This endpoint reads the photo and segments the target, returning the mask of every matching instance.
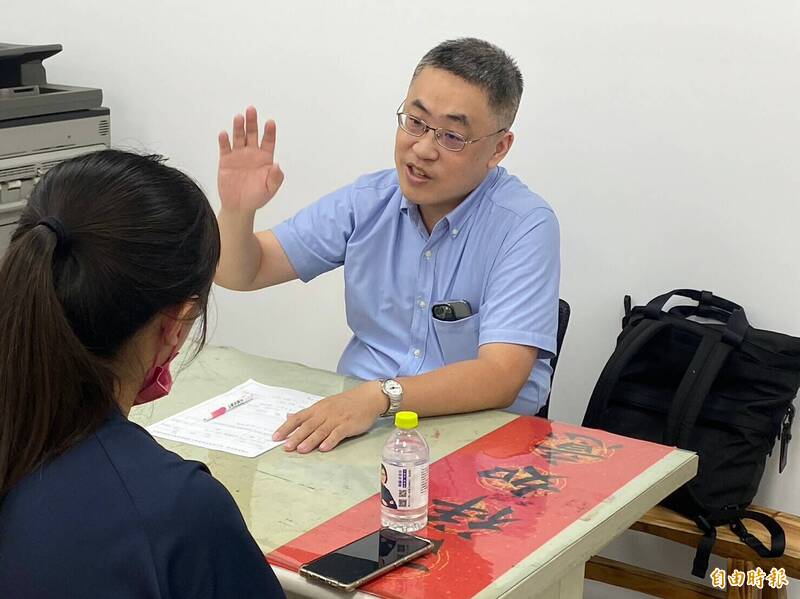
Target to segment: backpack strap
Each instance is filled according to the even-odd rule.
[[[692,575],[700,578],[705,579],[707,573],[711,551],[716,540],[716,528],[709,523],[707,519],[699,515],[693,519],[704,535],[699,541],[692,568]]]
[[[587,406],[582,425],[586,427],[594,427],[599,424],[602,414],[606,410],[609,398],[621,372],[626,368],[631,360],[641,349],[645,345],[663,329],[667,324],[659,320],[652,320],[645,318],[641,318],[632,329],[618,344],[599,377]]]
[[[739,539],[763,558],[777,558],[783,555],[786,545],[785,532],[779,523],[771,517],[763,513],[747,510],[743,510],[738,517],[732,519],[729,524],[730,528]],[[698,544],[692,568],[692,575],[704,579],[707,573],[711,552],[716,539],[716,529],[706,517],[698,515],[693,518],[697,526],[704,534]],[[770,534],[771,540],[769,549],[756,537],[750,533],[742,523],[742,519],[749,519],[754,520],[762,524]]]
[[[709,391],[733,349],[741,343],[749,326],[742,310],[734,310],[724,330],[718,331],[708,329],[703,333],[703,337],[676,392],[668,416],[667,426],[664,435],[666,444],[673,444],[679,447],[688,447],[690,436]],[[701,514],[693,518],[704,535],[698,544],[691,573],[700,578],[705,578],[711,553],[716,539],[716,528]],[[704,510],[708,508],[698,503],[697,507]],[[746,531],[740,521],[741,529]],[[760,544],[758,539],[752,538]]]
[[[749,324],[742,310],[734,309],[722,331],[707,328],[703,329],[703,337],[677,389],[671,405],[664,434],[664,444],[686,448],[693,428],[710,390],[731,352],[741,344],[749,328]],[[680,321],[674,326],[680,326]]]
[[[785,414],[782,420],[781,428],[779,430],[778,437],[781,441],[780,445],[779,468],[779,474],[782,473],[785,468],[787,462],[788,446],[792,438],[791,429],[795,414],[795,407],[790,403],[786,410]]]
[[[709,330],[704,336],[693,357],[682,380],[677,389],[668,413],[663,443],[683,448],[687,448],[691,434],[710,389],[733,349],[732,345],[722,342],[719,333]]]
[[[784,553],[786,546],[785,532],[781,526],[774,518],[762,513],[748,510],[744,510],[741,514],[740,518],[737,518],[730,523],[731,530],[749,547],[755,551],[760,557],[767,558],[774,558],[781,557]],[[741,519],[749,519],[754,520],[760,523],[767,529],[770,534],[771,540],[770,542],[771,548],[769,549],[756,537],[747,531]]]
[[[706,291],[699,291],[691,289],[676,289],[656,297],[646,305],[645,310],[649,317],[656,318],[668,301],[674,296],[679,296],[697,301],[700,309],[714,309],[714,312],[731,314],[736,310],[742,310],[741,306],[729,300],[716,296],[712,292]]]

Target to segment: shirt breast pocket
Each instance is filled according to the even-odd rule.
[[[478,358],[478,346],[480,326],[480,314],[473,314],[468,317],[454,321],[444,321],[433,318],[434,328],[438,339],[445,363],[449,364],[460,361]]]

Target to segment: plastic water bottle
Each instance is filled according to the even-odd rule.
[[[401,411],[395,415],[395,429],[385,443],[382,454],[381,475],[381,525],[402,532],[414,532],[427,526],[429,459],[429,448],[425,440],[417,429],[418,417],[415,412]]]

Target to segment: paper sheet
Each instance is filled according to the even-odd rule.
[[[286,388],[266,386],[251,379],[227,392],[147,427],[148,432],[156,437],[252,458],[282,443],[272,441],[272,435],[285,420],[288,414],[309,407],[322,397]],[[203,421],[215,409],[227,405],[248,393],[255,398],[208,422]]]

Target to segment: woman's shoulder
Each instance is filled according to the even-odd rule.
[[[197,461],[187,460],[163,447],[141,426],[120,417],[111,420],[96,432],[97,439],[107,456],[110,463],[140,514],[150,514],[156,517],[159,513],[186,509],[199,504],[208,507],[228,507],[232,502],[229,493],[210,473],[206,465]]]
[[[152,520],[147,503],[142,501],[144,485],[137,483],[146,468],[165,463],[136,426],[113,416],[96,430],[61,454],[43,464],[17,484],[0,504],[0,552],[4,557],[0,562],[0,594],[9,585],[23,589],[19,596],[55,596],[66,589],[70,596],[90,596],[88,589],[96,589],[99,595],[128,597],[127,589],[138,588],[143,596],[154,596],[159,585],[153,566],[154,562],[146,521]],[[130,584],[121,585],[111,574],[121,568],[127,570]],[[109,569],[85,570],[85,564],[105,560]],[[129,467],[141,458],[141,470]]]
[[[161,583],[170,587],[176,596],[205,596],[208,588],[236,588],[243,597],[258,594],[268,597],[283,597],[280,587],[257,544],[250,534],[239,509],[229,491],[213,477],[206,466],[199,462],[184,459],[160,446],[144,429],[126,420],[99,432],[98,439],[105,448],[132,502],[150,546]],[[201,574],[196,567],[198,563],[214,563],[219,567],[204,569]],[[161,568],[165,564],[170,564],[170,572]]]

